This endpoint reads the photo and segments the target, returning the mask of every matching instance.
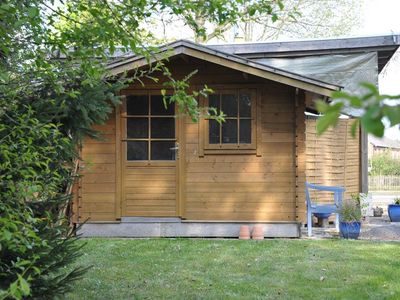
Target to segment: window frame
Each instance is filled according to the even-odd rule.
[[[178,142],[179,122],[177,122],[177,107],[175,103],[174,106],[175,115],[151,115],[151,96],[162,96],[159,90],[139,90],[137,91],[131,91],[123,93],[123,100],[121,106],[121,129],[122,133],[121,137],[123,156],[124,161],[127,166],[132,165],[136,166],[139,165],[145,165],[170,166],[175,165],[179,158],[176,155],[174,160],[151,160],[151,141],[174,141],[177,148]],[[151,138],[151,118],[173,118],[175,123],[175,138]],[[148,124],[148,138],[128,138],[128,133],[127,122],[130,117],[147,118]],[[130,96],[141,96],[143,95],[148,97],[149,110],[147,115],[127,115],[127,98]],[[144,160],[128,160],[127,153],[127,143],[130,141],[148,141],[148,159]],[[172,91],[167,91],[165,95],[172,95]]]
[[[237,130],[238,132],[238,142],[235,144],[222,143],[216,144],[211,144],[209,141],[209,119],[205,118],[202,120],[203,124],[202,129],[203,127],[204,153],[207,154],[212,154],[219,153],[223,154],[240,153],[247,153],[251,154],[256,153],[257,147],[257,123],[258,116],[257,111],[258,103],[257,90],[249,88],[219,88],[214,90],[214,94],[234,94],[237,98],[239,100],[239,96],[241,94],[249,94],[251,98],[251,118],[251,143],[240,143],[240,137],[239,139],[240,129],[240,112],[238,109],[237,117],[233,118],[237,120],[238,124]],[[203,103],[205,107],[209,107],[208,97],[203,97]],[[238,100],[238,106],[240,105]],[[221,131],[221,125],[220,128]]]

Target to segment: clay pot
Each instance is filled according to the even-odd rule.
[[[257,240],[263,240],[264,238],[264,229],[263,225],[259,224],[255,224],[257,225],[254,225],[252,233],[252,239]]]
[[[243,225],[240,227],[239,238],[240,239],[246,240],[250,239],[250,229],[248,225]]]

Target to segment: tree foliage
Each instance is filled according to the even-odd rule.
[[[231,41],[234,37],[247,42],[273,40],[283,37],[294,38],[323,38],[346,35],[356,26],[360,23],[360,12],[362,8],[362,2],[355,0],[284,0],[280,1],[234,1],[238,15],[229,16],[230,21],[218,23],[208,17],[208,13],[204,4],[210,1],[202,1],[196,2],[205,9],[195,13],[189,9],[183,17],[169,14],[160,14],[153,17],[152,31],[158,31],[158,36],[168,39],[179,38],[177,34],[186,36],[199,42],[208,42],[218,40]],[[204,26],[204,31],[195,31],[200,26]]]
[[[365,131],[379,137],[383,137],[385,128],[384,120],[387,119],[391,127],[395,126],[399,126],[400,122],[400,104],[399,106],[400,95],[388,95],[380,94],[378,89],[374,84],[365,82],[360,85],[364,87],[365,93],[361,95],[355,95],[342,91],[334,92],[332,95],[333,101],[329,104],[322,101],[317,101],[317,108],[323,115],[319,120],[317,124],[317,129],[319,134],[322,134],[325,130],[331,126],[335,126],[340,115],[343,111],[356,110],[360,117],[356,118],[352,126],[353,135],[360,124]]]
[[[390,152],[386,152],[382,153],[376,154],[371,157],[369,161],[370,162],[371,170],[370,174],[373,175],[377,175],[400,176],[400,160],[395,158],[391,157]]]
[[[92,125],[104,123],[115,106],[121,103],[117,93],[126,85],[145,76],[156,81],[151,72],[160,71],[170,79],[165,86],[173,89],[175,94],[167,99],[177,103],[181,112],[189,115],[195,120],[203,113],[215,115],[215,111],[208,110],[202,111],[198,108],[196,97],[210,91],[206,86],[199,91],[187,92],[192,73],[180,80],[173,78],[163,62],[152,64],[149,69],[116,78],[107,75],[105,65],[117,50],[142,56],[150,61],[157,51],[157,40],[151,32],[147,30],[149,18],[160,13],[173,15],[183,19],[187,25],[192,26],[199,36],[204,36],[206,31],[203,24],[193,24],[194,16],[206,16],[209,21],[221,26],[242,20],[245,14],[256,14],[271,4],[270,15],[274,17],[271,6],[281,1],[253,1],[251,10],[243,12],[237,9],[245,1],[137,0],[114,1],[86,0],[57,1],[53,0],[5,0],[0,3],[0,215],[0,298],[51,298],[67,291],[71,283],[82,275],[83,268],[64,268],[81,254],[68,225],[68,216],[64,212],[71,198],[66,192],[74,179],[74,163],[78,158],[78,150],[84,137],[98,135],[92,129]]]

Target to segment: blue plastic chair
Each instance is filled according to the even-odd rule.
[[[307,222],[308,236],[310,237],[312,234],[312,217],[313,213],[336,213],[336,217],[335,224],[337,230],[339,231],[339,215],[338,210],[342,202],[343,196],[345,189],[344,187],[336,186],[324,186],[312,184],[306,182],[306,189],[305,187],[307,206]],[[334,203],[330,204],[319,204],[312,202],[309,190],[311,189],[321,191],[333,192]]]

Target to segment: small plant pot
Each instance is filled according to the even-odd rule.
[[[375,207],[377,208],[373,208],[373,216],[376,217],[382,217],[383,213],[383,209],[380,207]]]
[[[339,224],[340,234],[341,237],[347,239],[358,239],[359,235],[360,235],[361,223],[362,222],[342,222],[342,220]]]
[[[245,240],[249,240],[250,238],[250,227],[247,225],[243,225],[240,227],[239,238],[240,239]]]
[[[328,220],[331,214],[332,213],[314,213],[314,215],[318,220],[318,226],[321,227],[327,227],[329,224],[329,220]]]
[[[263,240],[264,238],[264,229],[263,225],[259,224],[255,225],[254,225],[252,233],[252,239],[257,240]]]
[[[391,204],[389,205],[388,206],[388,214],[391,222],[400,222],[400,205],[398,204]]]

